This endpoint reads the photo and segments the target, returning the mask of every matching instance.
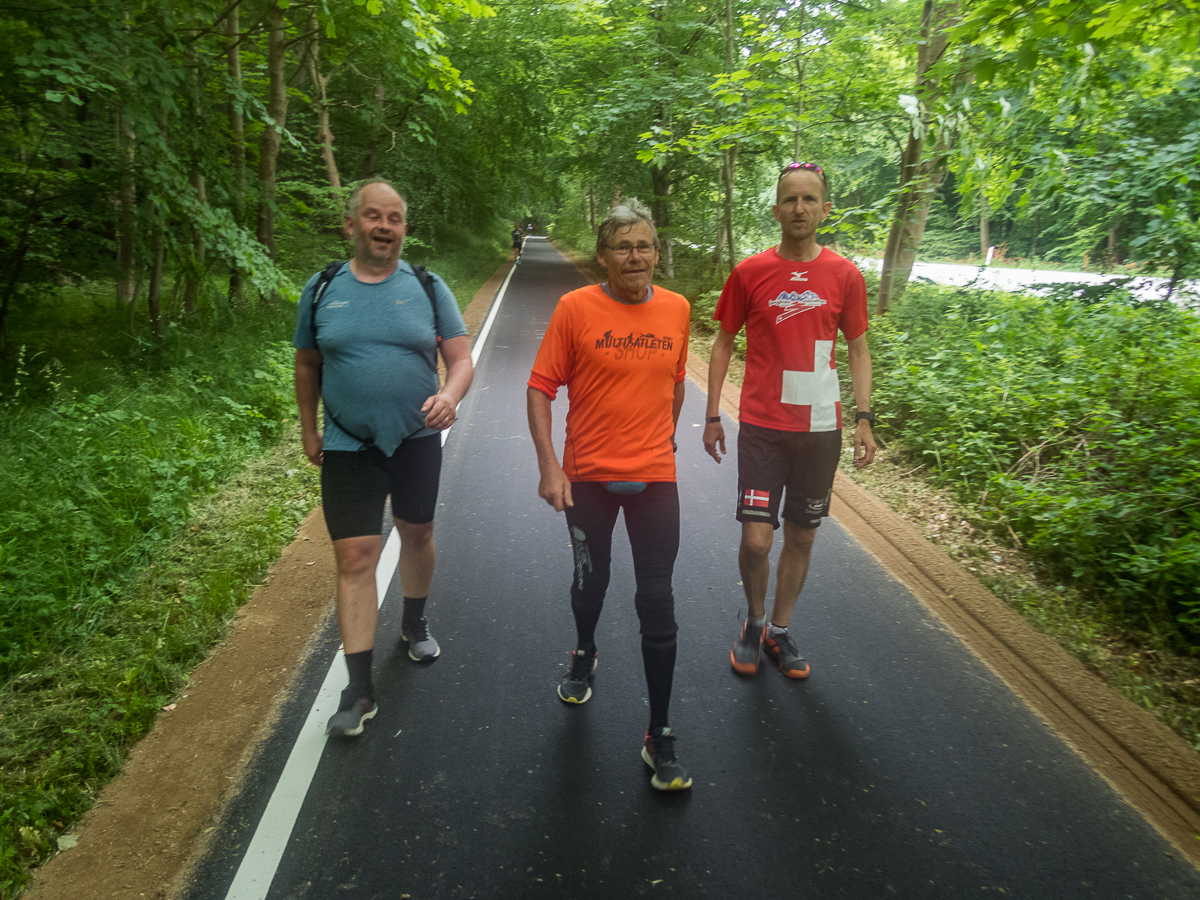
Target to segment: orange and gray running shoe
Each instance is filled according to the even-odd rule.
[[[766,626],[756,627],[747,618],[744,622],[741,632],[730,653],[731,664],[734,670],[740,674],[747,675],[752,675],[757,672],[759,664],[760,648]]]
[[[781,672],[791,679],[803,679],[809,676],[810,668],[807,662],[799,652],[794,642],[786,631],[774,631],[769,627],[764,631],[763,644],[763,649],[770,658],[775,661]]]

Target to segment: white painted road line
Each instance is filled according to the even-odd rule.
[[[226,900],[265,900],[326,744],[326,722],[337,710],[341,691],[348,683],[343,650],[339,648],[294,745],[248,848],[226,896]],[[392,528],[376,570],[377,599],[380,606],[397,569],[400,547],[399,532]],[[472,364],[476,364],[514,271],[515,264],[510,270],[495,298],[472,351]],[[444,447],[450,431],[449,427],[441,433],[441,442]]]

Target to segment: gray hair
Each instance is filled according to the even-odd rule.
[[[654,246],[657,252],[658,246],[658,237],[650,209],[635,198],[629,198],[627,201],[611,209],[598,228],[596,248],[597,254],[602,254],[618,229],[631,227],[643,221],[649,225]]]
[[[402,211],[405,221],[407,220],[407,201],[395,185],[386,179],[374,178],[359,182],[351,192],[348,204],[348,213],[351,218],[356,217],[362,205],[362,192],[368,187],[374,185],[382,185],[391,189],[400,197]]]

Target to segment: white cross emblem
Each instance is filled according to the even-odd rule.
[[[840,387],[836,370],[832,366],[833,341],[815,341],[814,352],[815,371],[805,371],[784,370],[782,374],[781,402],[785,404],[810,406],[810,430],[815,432],[837,430],[837,407],[840,402]]]

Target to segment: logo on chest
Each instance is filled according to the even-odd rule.
[[[802,293],[787,291],[781,292],[777,297],[769,302],[769,306],[782,308],[782,312],[776,318],[777,324],[791,317],[804,312],[827,305],[827,301],[811,290],[806,290]]]
[[[670,352],[673,346],[673,339],[669,336],[657,336],[651,332],[636,335],[632,332],[622,337],[614,336],[610,329],[602,337],[595,340],[595,350],[614,351],[613,356],[618,360],[631,358],[644,359],[656,352]]]

